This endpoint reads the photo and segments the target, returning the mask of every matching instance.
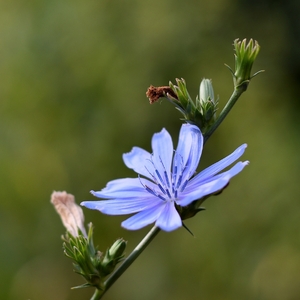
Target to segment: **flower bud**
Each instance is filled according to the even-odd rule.
[[[260,50],[260,47],[257,41],[253,41],[252,39],[247,43],[246,39],[240,42],[238,38],[234,41],[235,57],[235,72],[229,67],[232,74],[235,88],[242,86],[246,90],[249,83],[252,78],[262,71],[257,72],[251,76],[251,72],[253,64]]]
[[[204,78],[201,82],[199,92],[200,103],[205,103],[209,101],[214,102],[214,93],[213,89],[212,82],[210,79],[206,79]]]
[[[82,276],[86,279],[86,283],[75,288],[82,288],[90,286],[93,286],[100,290],[103,289],[104,276],[102,275],[101,262],[102,257],[103,259],[103,254],[94,247],[93,240],[93,227],[91,223],[87,226],[89,227],[89,231],[87,236],[79,235],[75,237],[69,232],[63,238],[64,241],[63,246],[64,252],[66,256],[73,260],[74,271]]]
[[[125,251],[126,245],[128,243],[121,238],[117,240],[116,240],[112,246],[107,250],[103,259],[101,262],[101,268],[103,276],[105,276],[111,273],[114,269],[117,264],[122,260],[124,256],[123,253]]]
[[[116,240],[112,246],[110,248],[108,252],[109,252],[109,256],[113,259],[120,259],[118,258],[123,257],[123,253],[125,250],[127,243],[121,238],[117,240]]]
[[[217,101],[215,101],[213,88],[211,79],[206,79],[204,78],[201,82],[199,90],[199,97],[198,99],[202,114],[204,119],[205,125],[209,125],[211,120],[215,119],[215,115],[217,108]]]

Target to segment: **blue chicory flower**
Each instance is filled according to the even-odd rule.
[[[243,144],[230,155],[195,175],[196,169],[200,159],[203,147],[203,136],[198,127],[190,124],[182,124],[177,148],[175,152],[170,134],[164,129],[160,132],[153,135],[152,142],[152,154],[142,148],[133,147],[132,151],[122,155],[125,165],[140,175],[136,178],[123,178],[110,181],[102,191],[90,191],[95,197],[107,199],[100,201],[85,201],[80,204],[86,207],[98,210],[105,214],[114,215],[136,214],[122,222],[122,227],[131,230],[136,230],[144,227],[154,222],[156,226],[165,231],[172,231],[182,226],[182,220],[175,206],[184,207],[201,198],[218,192],[225,188],[231,178],[241,172],[248,162],[238,162],[230,169],[221,173],[220,172],[237,160],[244,152],[247,145]]]

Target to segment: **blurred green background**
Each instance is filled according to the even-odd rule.
[[[220,96],[220,108],[224,106],[233,89],[231,76],[224,63],[234,66],[232,42],[236,38],[255,38],[261,46],[261,51],[252,71],[267,70],[252,81],[247,92],[242,96],[228,117],[206,145],[200,169],[224,157],[244,142],[249,144],[242,160],[250,160],[250,164],[219,197],[214,197],[205,202],[206,211],[187,221],[187,225],[195,235],[195,239],[183,229],[170,233],[161,233],[107,294],[105,299],[167,299],[217,299],[232,300],[249,299],[300,300],[300,269],[299,138],[300,22],[300,1],[238,1],[230,0],[196,1],[157,0],[149,1],[77,0],[27,1],[13,0],[0,3],[0,236],[0,299],[42,299],[46,300],[89,299],[94,290],[69,290],[85,281],[72,272],[71,262],[63,256],[60,236],[65,232],[60,220],[50,203],[50,195],[53,190],[64,190],[75,195],[78,203],[83,200],[94,199],[89,193],[90,189],[99,190],[111,179],[136,176],[123,165],[122,153],[130,151],[134,145],[150,150],[151,135],[165,127],[177,142],[181,114],[165,101],[150,106],[145,94],[149,85],[166,85],[177,78],[184,78],[193,99],[198,93],[199,84],[203,77],[212,78],[216,95]],[[87,223],[92,221],[95,226],[95,242],[103,251],[118,237],[124,237],[128,242],[127,255],[131,251],[151,227],[136,232],[124,231],[119,224],[126,217],[112,217],[84,209]]]

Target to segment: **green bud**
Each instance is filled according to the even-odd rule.
[[[103,284],[104,278],[101,273],[101,264],[100,264],[103,254],[94,247],[93,242],[93,227],[91,223],[89,225],[89,231],[87,236],[82,234],[80,230],[78,232],[78,236],[73,236],[69,231],[63,238],[64,241],[63,246],[64,252],[66,256],[73,260],[74,271],[82,276],[86,279],[86,283],[76,288],[81,288],[90,286],[94,286],[98,289],[103,289]]]
[[[253,64],[260,50],[260,47],[257,41],[253,41],[251,38],[247,44],[247,40],[240,41],[239,39],[234,40],[235,58],[235,72],[229,67],[227,66],[230,70],[232,74],[235,88],[242,86],[246,90],[251,79],[255,76],[262,71],[257,72],[251,76],[251,72]]]
[[[123,253],[125,250],[127,243],[121,238],[117,240],[116,240],[112,246],[111,246],[109,250],[109,254],[111,258],[116,259],[120,257],[123,257]]]
[[[102,275],[105,276],[113,272],[113,271],[118,263],[123,260],[124,256],[123,254],[125,250],[127,243],[121,238],[117,240],[116,240],[112,246],[107,250],[101,262],[101,265]]]
[[[180,79],[176,78],[176,80],[177,86],[173,84],[170,81],[169,85],[175,94],[177,99],[175,100],[178,100],[176,104],[178,104],[184,111],[189,112],[194,111],[195,108],[194,103],[188,92],[185,80],[182,78]]]
[[[169,82],[169,85],[172,90],[176,96],[177,97],[167,97],[168,100],[183,114],[184,118],[187,122],[192,124],[196,124],[201,127],[200,125],[202,116],[200,111],[198,110],[197,110],[195,102],[192,99],[188,92],[185,80],[182,78],[180,79],[176,79],[176,81],[177,85],[175,85],[171,82]]]

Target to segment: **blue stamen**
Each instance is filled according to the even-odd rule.
[[[149,171],[147,167],[145,167],[150,176],[152,177],[153,181],[157,182],[156,181],[156,179],[154,175]]]
[[[161,191],[165,194],[167,194],[164,188],[159,184],[157,184]]]
[[[184,190],[188,182],[188,180],[186,180],[183,185],[181,189],[181,192]]]
[[[177,166],[174,166],[173,171],[173,175],[172,173],[173,177],[174,178],[175,178],[177,174]]]
[[[174,195],[175,190],[174,185],[172,185],[172,192]]]
[[[164,182],[160,174],[157,169],[155,171],[160,181],[160,182],[164,184]]]
[[[177,193],[178,195],[177,191],[177,189],[174,194],[175,198],[177,198]]]
[[[180,175],[177,183],[176,189],[178,189],[181,184],[182,179],[182,175]]]
[[[167,200],[165,198],[158,194],[157,197],[164,201]]]
[[[166,189],[167,194],[170,199],[172,198],[170,193],[168,189]]]
[[[166,181],[168,187],[170,187],[170,184],[167,172],[165,170],[164,173]]]
[[[145,185],[145,187],[146,191],[147,191],[152,194],[152,195],[157,196],[156,194],[152,189]]]
[[[166,199],[162,196],[159,194],[158,194],[146,185],[143,187],[151,194],[159,198],[160,198],[160,199],[165,201]]]

